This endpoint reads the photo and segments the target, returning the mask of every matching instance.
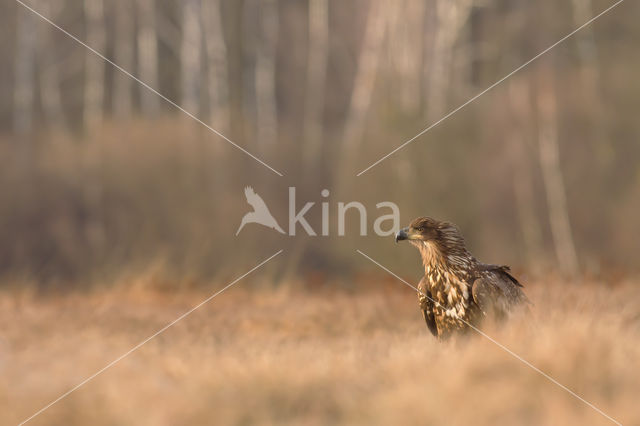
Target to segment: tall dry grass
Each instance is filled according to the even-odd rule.
[[[476,335],[443,343],[433,340],[424,326],[413,291],[383,277],[372,277],[345,291],[329,286],[313,290],[294,285],[250,290],[242,281],[31,421],[31,425],[88,425],[265,424],[543,424],[610,424],[607,419],[485,339]],[[22,291],[2,290],[0,301],[0,424],[16,424],[224,285],[216,282],[206,289],[159,292],[142,279],[107,290],[46,297]],[[535,306],[532,315],[503,326],[486,329],[491,336],[624,424],[640,424],[637,397],[640,393],[640,286],[631,280],[613,287],[590,281],[567,283],[551,277],[529,284],[526,289]]]

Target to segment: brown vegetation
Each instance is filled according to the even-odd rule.
[[[380,276],[348,291],[325,288],[307,291],[295,286],[280,286],[277,290],[251,287],[242,281],[31,421],[31,424],[135,424],[140,425],[219,424],[610,424],[609,420],[483,338],[476,335],[440,344],[428,334],[419,313],[415,294],[400,283]],[[141,278],[109,291],[46,298],[23,292],[0,292],[0,423],[9,424],[21,421],[202,300],[223,284],[215,283],[206,289],[172,292],[153,290],[153,280]],[[613,288],[594,282],[568,283],[550,278],[526,286],[535,307],[532,315],[500,328],[488,327],[487,333],[622,423],[640,423],[636,402],[640,389],[637,361],[640,357],[640,291],[636,282],[624,282]]]
[[[362,249],[401,275],[420,270],[417,252],[392,245],[392,238],[360,237],[355,217],[348,218],[346,237],[336,237],[336,219],[330,218],[330,236],[284,235],[254,224],[234,235],[247,209],[243,187],[252,186],[286,230],[289,186],[296,186],[298,204],[317,203],[307,217],[316,230],[321,224],[320,204],[359,201],[367,208],[370,232],[376,203],[388,200],[399,205],[402,225],[423,214],[458,223],[471,251],[485,262],[508,264],[538,276],[522,277],[535,312],[502,328],[488,328],[491,335],[623,423],[640,423],[636,400],[640,390],[640,280],[620,280],[609,271],[636,272],[640,205],[638,43],[638,2],[624,2],[360,177],[356,174],[478,94],[612,4],[614,0],[558,2],[444,0],[352,1],[137,0],[129,4],[99,0],[33,0],[0,4],[0,286],[0,424],[20,422],[269,255],[281,249],[286,253],[251,277],[261,284],[244,280],[33,420],[33,424],[427,424],[606,424],[608,420],[479,335],[439,344],[426,332],[414,292],[388,277],[354,250]],[[159,97],[37,16],[29,6],[159,91]],[[279,176],[210,130],[208,125],[285,175]],[[588,280],[569,283],[554,277],[555,271]]]

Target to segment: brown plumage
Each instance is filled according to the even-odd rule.
[[[428,328],[435,337],[445,338],[456,332],[469,330],[469,324],[478,327],[484,317],[491,316],[500,319],[504,318],[518,306],[529,303],[520,283],[511,275],[509,267],[482,263],[470,254],[458,229],[454,224],[425,217],[421,217],[414,220],[408,227],[401,230],[396,234],[396,241],[409,240],[420,252],[426,273],[418,285],[420,306]]]

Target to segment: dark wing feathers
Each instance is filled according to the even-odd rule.
[[[505,266],[491,265],[482,265],[479,270],[482,271],[472,284],[472,295],[474,300],[485,314],[494,311],[498,316],[505,315],[509,312],[517,305],[523,302],[529,302],[522,289],[522,285],[509,273],[509,267]]]
[[[508,298],[504,294],[501,288],[490,280],[486,278],[477,278],[472,285],[472,295],[473,299],[484,315],[495,315],[502,318],[509,310],[510,303]]]
[[[486,264],[480,263],[477,270],[484,271],[494,271],[502,273],[507,278],[514,284],[519,287],[523,287],[521,283],[517,279],[511,275],[509,266],[505,265]]]

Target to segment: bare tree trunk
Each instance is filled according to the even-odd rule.
[[[133,72],[134,58],[134,40],[133,36],[134,26],[134,4],[127,2],[117,2],[114,7],[115,15],[115,33],[114,50],[115,62],[127,71]],[[126,118],[130,117],[132,110],[132,79],[120,73],[116,73],[114,77],[113,102],[114,116],[118,118]]]
[[[604,108],[601,98],[600,72],[598,66],[598,55],[594,31],[592,26],[587,26],[576,34],[581,65],[580,75],[584,87],[580,94],[583,98],[581,101],[583,106],[588,106],[589,110],[586,112],[593,126],[592,131],[592,137],[595,142],[596,159],[600,162],[600,169],[605,170],[610,167],[613,160],[612,149],[606,129],[606,121],[601,119],[605,114]],[[591,0],[572,0],[573,16],[576,27],[582,25],[593,17]]]
[[[55,28],[49,27],[46,37],[42,37],[39,48],[39,55],[41,59],[40,72],[40,84],[42,108],[46,119],[49,125],[63,129],[67,128],[63,110],[62,99],[60,84],[60,78],[58,58],[52,42],[52,36],[58,32]],[[62,9],[63,3],[55,0],[42,2],[39,4],[41,13],[55,21]]]
[[[309,26],[309,40],[307,62],[307,75],[305,105],[304,128],[305,149],[303,153],[304,157],[304,163],[309,166],[318,159],[323,137],[324,97],[329,48],[329,39],[328,0],[310,0],[308,16]]]
[[[227,133],[230,125],[229,120],[229,106],[227,49],[224,38],[219,0],[208,0],[203,3],[203,7],[202,16],[204,25],[208,72],[208,90],[210,121],[212,126],[223,133]]]
[[[105,64],[103,60],[94,55],[86,54],[85,71],[84,106],[84,115],[83,119],[85,128],[89,129],[93,128],[103,120],[105,73]],[[86,39],[88,45],[99,52],[104,53],[105,49],[106,35],[103,0],[86,0],[84,3],[84,9],[86,25]]]
[[[201,36],[202,32],[201,19],[201,5],[200,0],[186,0],[182,2],[182,27],[183,33],[182,38],[181,55],[182,107],[195,115],[199,115],[200,111],[200,93],[202,80],[201,71]]]
[[[427,2],[409,0],[402,2],[398,2],[395,7],[401,12],[395,14],[396,18],[390,27],[390,52],[393,59],[390,61],[395,67],[397,89],[396,93],[399,98],[400,106],[405,113],[411,114],[416,112],[420,107],[421,97],[417,90],[420,86],[420,82],[422,78],[424,47],[424,37],[416,37],[425,33],[425,11]]]
[[[578,44],[579,53],[583,62],[584,63],[588,64],[597,62],[597,55],[595,43],[595,38],[592,26],[587,26],[580,31],[576,36]],[[593,17],[591,0],[571,0],[573,12],[574,23],[576,27],[583,25]]]
[[[155,4],[154,0],[136,0],[138,21],[137,32],[138,71],[141,79],[151,87],[158,89],[158,44],[156,31]],[[141,109],[143,114],[147,116],[151,116],[157,113],[159,108],[159,97],[155,94],[147,90],[141,90]]]
[[[509,86],[509,109],[511,114],[507,113],[508,124],[504,124],[508,129],[508,146],[514,151],[514,191],[519,222],[528,262],[534,267],[539,266],[539,262],[532,264],[532,259],[540,259],[542,252],[541,226],[536,214],[533,175],[531,160],[532,147],[527,135],[531,135],[529,122],[532,118],[532,111],[530,106],[531,98],[528,84],[524,79],[511,79]]]
[[[83,174],[88,175],[84,188],[84,197],[90,213],[85,224],[84,231],[91,250],[99,256],[102,252],[106,241],[106,228],[103,213],[103,186],[101,178],[102,151],[101,140],[96,143],[85,147],[84,157],[82,162]],[[92,131],[103,121],[104,113],[105,62],[94,55],[87,54],[85,62],[85,75],[83,121],[85,129]],[[106,30],[103,0],[85,0],[84,5],[87,45],[104,54],[106,42]],[[100,171],[96,176],[96,170]]]
[[[303,124],[304,142],[302,154],[303,162],[306,172],[303,176],[307,181],[303,184],[315,183],[323,179],[323,174],[327,171],[323,168],[322,147],[324,109],[326,78],[329,50],[329,0],[310,0],[308,14],[308,33],[307,66],[305,100],[304,120]],[[291,280],[300,270],[300,261],[308,250],[310,243],[310,239],[298,239],[293,245],[289,259],[283,268],[281,278],[285,280]]]
[[[229,92],[230,122],[232,139],[236,141],[244,141],[246,136],[245,121],[245,111],[243,101],[245,97],[245,78],[244,55],[243,55],[245,44],[243,28],[244,22],[244,17],[243,10],[245,6],[245,0],[235,0],[229,3],[225,19],[228,20],[228,48],[227,59],[229,63]]]
[[[19,7],[17,13],[16,57],[15,62],[15,79],[13,97],[13,120],[14,128],[17,134],[23,134],[28,132],[32,129],[35,110],[35,70],[36,48],[37,36],[36,31],[39,27],[37,19],[31,12]]]
[[[567,203],[566,192],[560,165],[558,140],[557,103],[552,71],[548,69],[543,69],[539,83],[537,101],[539,120],[538,141],[541,167],[546,191],[550,224],[557,257],[561,270],[568,274],[575,275],[578,270],[578,261],[572,233]]]
[[[601,117],[602,113],[602,107],[599,94],[599,80],[598,57],[594,31],[592,26],[587,26],[580,31],[576,36],[581,64],[581,77],[586,90],[582,94],[586,96],[585,103],[593,108],[593,117]],[[581,26],[593,17],[591,0],[571,0],[573,12],[573,19],[576,27]],[[602,134],[597,136],[603,136]]]
[[[401,111],[408,116],[415,115],[420,111],[422,98],[420,89],[421,85],[426,49],[427,37],[423,36],[429,28],[425,22],[425,13],[429,2],[425,1],[402,0],[389,3],[386,9],[387,31],[387,48],[389,71],[393,77],[391,90]],[[402,156],[395,159],[398,164],[397,171],[401,194],[410,200],[415,199],[411,196],[412,186],[408,183],[416,180],[416,166],[409,157]]]
[[[372,0],[370,4],[363,43],[360,51],[356,73],[344,130],[344,146],[346,154],[345,158],[349,158],[357,149],[363,137],[366,123],[366,118],[374,88],[383,41],[386,29],[384,9],[381,0]]]
[[[514,184],[514,188],[517,212],[528,261],[533,266],[539,266],[540,262],[532,263],[533,259],[540,259],[542,252],[542,248],[541,227],[535,212],[535,205],[534,188],[531,167],[528,156],[524,155],[522,160],[515,169]],[[524,142],[518,139],[521,135],[510,138],[510,142],[523,146]]]
[[[261,12],[259,16],[260,33],[257,51],[255,74],[257,135],[261,152],[268,152],[274,147],[278,136],[278,125],[276,95],[276,75],[275,71],[278,36],[278,8],[276,0],[262,0],[259,5]]]
[[[435,10],[437,21],[430,61],[430,65],[426,70],[427,74],[426,78],[427,84],[425,97],[427,105],[427,117],[431,119],[437,119],[446,113],[447,101],[447,95],[449,87],[452,62],[452,51],[460,33],[469,16],[472,5],[472,0],[463,0],[455,2],[448,0],[436,0]]]

